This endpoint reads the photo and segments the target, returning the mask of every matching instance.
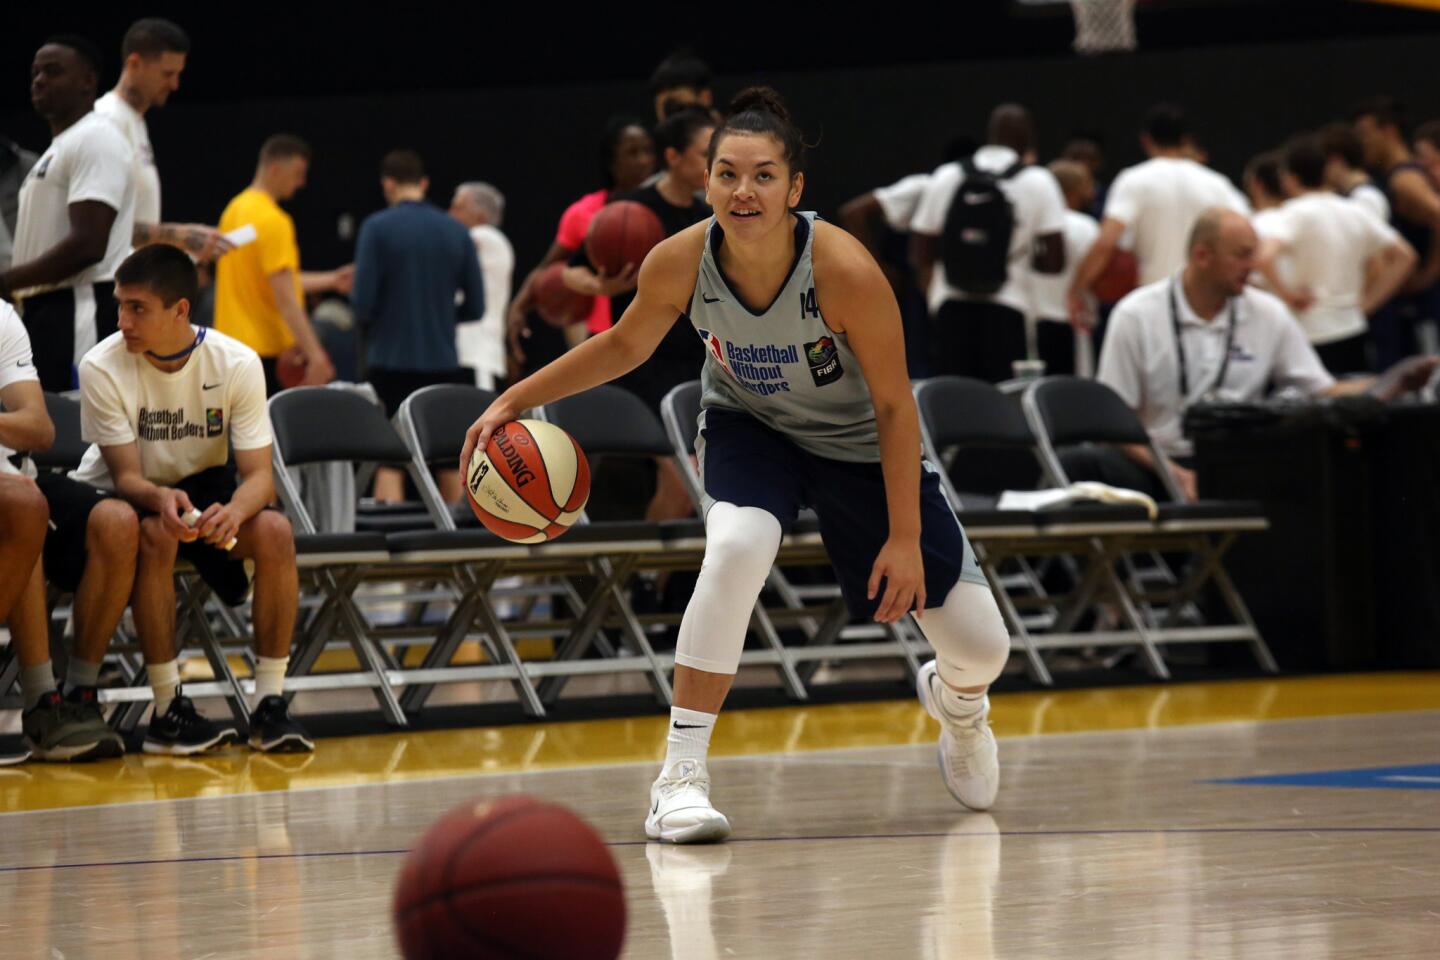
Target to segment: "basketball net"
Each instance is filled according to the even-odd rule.
[[[1094,54],[1118,51],[1133,51],[1137,45],[1134,15],[1135,0],[1070,0],[1076,25],[1076,33],[1073,46],[1077,53]]]

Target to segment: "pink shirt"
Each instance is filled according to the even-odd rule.
[[[582,247],[592,219],[604,205],[608,196],[608,190],[602,189],[582,197],[570,205],[562,215],[554,242],[574,252]],[[609,297],[596,296],[592,312],[586,322],[587,329],[592,333],[599,333],[612,326]]]

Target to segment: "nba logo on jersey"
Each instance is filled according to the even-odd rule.
[[[726,359],[719,339],[709,330],[697,328],[697,333],[704,342],[708,351],[716,362],[733,377],[735,373],[731,369]]]
[[[222,435],[224,431],[223,412],[221,408],[206,408],[206,437],[214,437]]]
[[[817,387],[832,383],[840,379],[844,374],[834,339],[828,336],[822,336],[819,340],[804,344],[807,363],[814,382]]]

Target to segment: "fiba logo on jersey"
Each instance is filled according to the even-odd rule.
[[[834,339],[828,336],[823,336],[817,340],[804,344],[807,363],[814,382],[817,387],[832,383],[840,379],[844,373]]]

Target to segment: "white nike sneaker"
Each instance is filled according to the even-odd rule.
[[[989,702],[987,697],[980,711],[972,717],[959,720],[953,719],[940,707],[943,681],[939,678],[935,661],[931,660],[922,666],[917,676],[917,693],[925,710],[942,725],[938,748],[938,757],[942,775],[951,794],[962,804],[972,810],[984,811],[993,807],[999,787],[999,770],[997,745],[988,724]]]
[[[647,838],[678,844],[713,842],[725,839],[732,832],[727,818],[713,807],[709,797],[710,782],[705,761],[680,760],[662,770],[651,789],[651,807],[645,823]]]

